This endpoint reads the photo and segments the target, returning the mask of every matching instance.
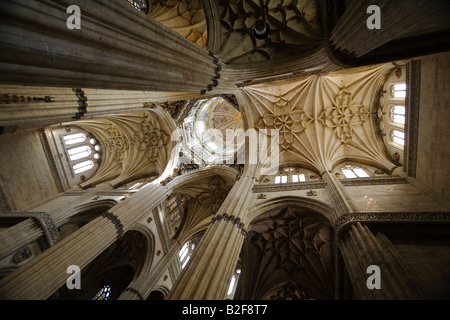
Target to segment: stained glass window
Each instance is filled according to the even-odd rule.
[[[111,292],[110,286],[109,285],[105,285],[96,295],[92,300],[109,300]]]
[[[124,0],[132,6],[137,10],[141,12],[146,13],[148,12],[148,4],[146,0]]]
[[[172,226],[173,226],[182,218],[184,210],[183,206],[184,200],[183,198],[178,195],[175,195],[175,196],[171,198],[167,205],[167,213],[169,217]]]

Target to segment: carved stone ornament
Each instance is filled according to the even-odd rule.
[[[0,217],[11,218],[29,218],[33,219],[36,224],[44,231],[44,235],[50,247],[57,243],[60,239],[60,235],[57,227],[51,215],[45,212],[7,212],[5,213],[0,213]]]
[[[334,228],[336,237],[340,237],[347,228],[355,223],[359,222],[367,224],[374,223],[383,224],[410,223],[441,223],[450,224],[450,214],[443,212],[372,212],[368,213],[352,213],[341,216],[336,220]]]

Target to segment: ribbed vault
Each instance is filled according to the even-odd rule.
[[[333,164],[342,159],[349,158],[372,162],[390,171],[395,165],[387,159],[378,142],[373,129],[371,107],[376,99],[376,95],[382,79],[393,68],[393,64],[385,64],[346,71],[332,73],[322,76],[313,75],[293,80],[287,80],[250,86],[241,89],[244,97],[241,103],[251,110],[245,112],[252,115],[252,125],[258,129],[279,130],[280,165],[291,163],[296,163],[315,168],[320,172],[332,169]]]
[[[116,187],[131,181],[152,175],[160,175],[165,169],[170,158],[172,149],[171,134],[175,127],[168,115],[156,110],[143,110],[124,114],[119,114],[79,121],[67,124],[77,126],[95,135],[101,143],[103,150],[102,163],[92,178],[81,184],[82,187],[89,187],[107,181]]]
[[[248,230],[248,236],[244,243],[242,254],[243,268],[235,299],[333,299],[334,291],[334,280],[332,246],[332,229],[329,223],[325,218],[309,209],[298,207],[286,207],[282,209],[275,209],[259,216],[250,223]]]
[[[206,229],[211,222],[211,219],[219,209],[236,181],[235,178],[220,173],[226,167],[211,167],[191,174],[185,174],[184,178],[189,180],[189,184],[183,185],[174,189],[173,194],[183,195],[186,200],[186,204],[184,208],[184,214],[180,226],[174,236],[175,239],[182,243],[198,232]]]

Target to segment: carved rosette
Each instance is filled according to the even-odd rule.
[[[295,133],[296,134],[303,132],[306,128],[314,119],[308,115],[302,110],[293,110],[296,106],[292,106],[290,101],[280,95],[277,100],[273,105],[273,109],[267,114],[262,117],[258,126],[259,127],[265,129],[274,129],[279,131],[279,142],[282,149],[285,150],[289,149],[294,142]]]
[[[363,125],[370,115],[367,107],[353,102],[353,98],[351,92],[347,91],[344,87],[339,90],[333,102],[333,106],[329,107],[323,109],[318,118],[326,127],[333,129],[336,136],[344,145],[348,144],[353,137],[353,131],[355,126]]]

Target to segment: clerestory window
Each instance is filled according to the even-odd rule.
[[[98,141],[93,137],[86,133],[78,132],[62,136],[63,143],[66,150],[68,160],[72,169],[74,175],[76,175],[94,168],[96,163],[101,159],[102,149]]]
[[[358,178],[370,177],[370,175],[363,169],[362,168],[348,165],[341,169],[342,172],[347,179]]]

